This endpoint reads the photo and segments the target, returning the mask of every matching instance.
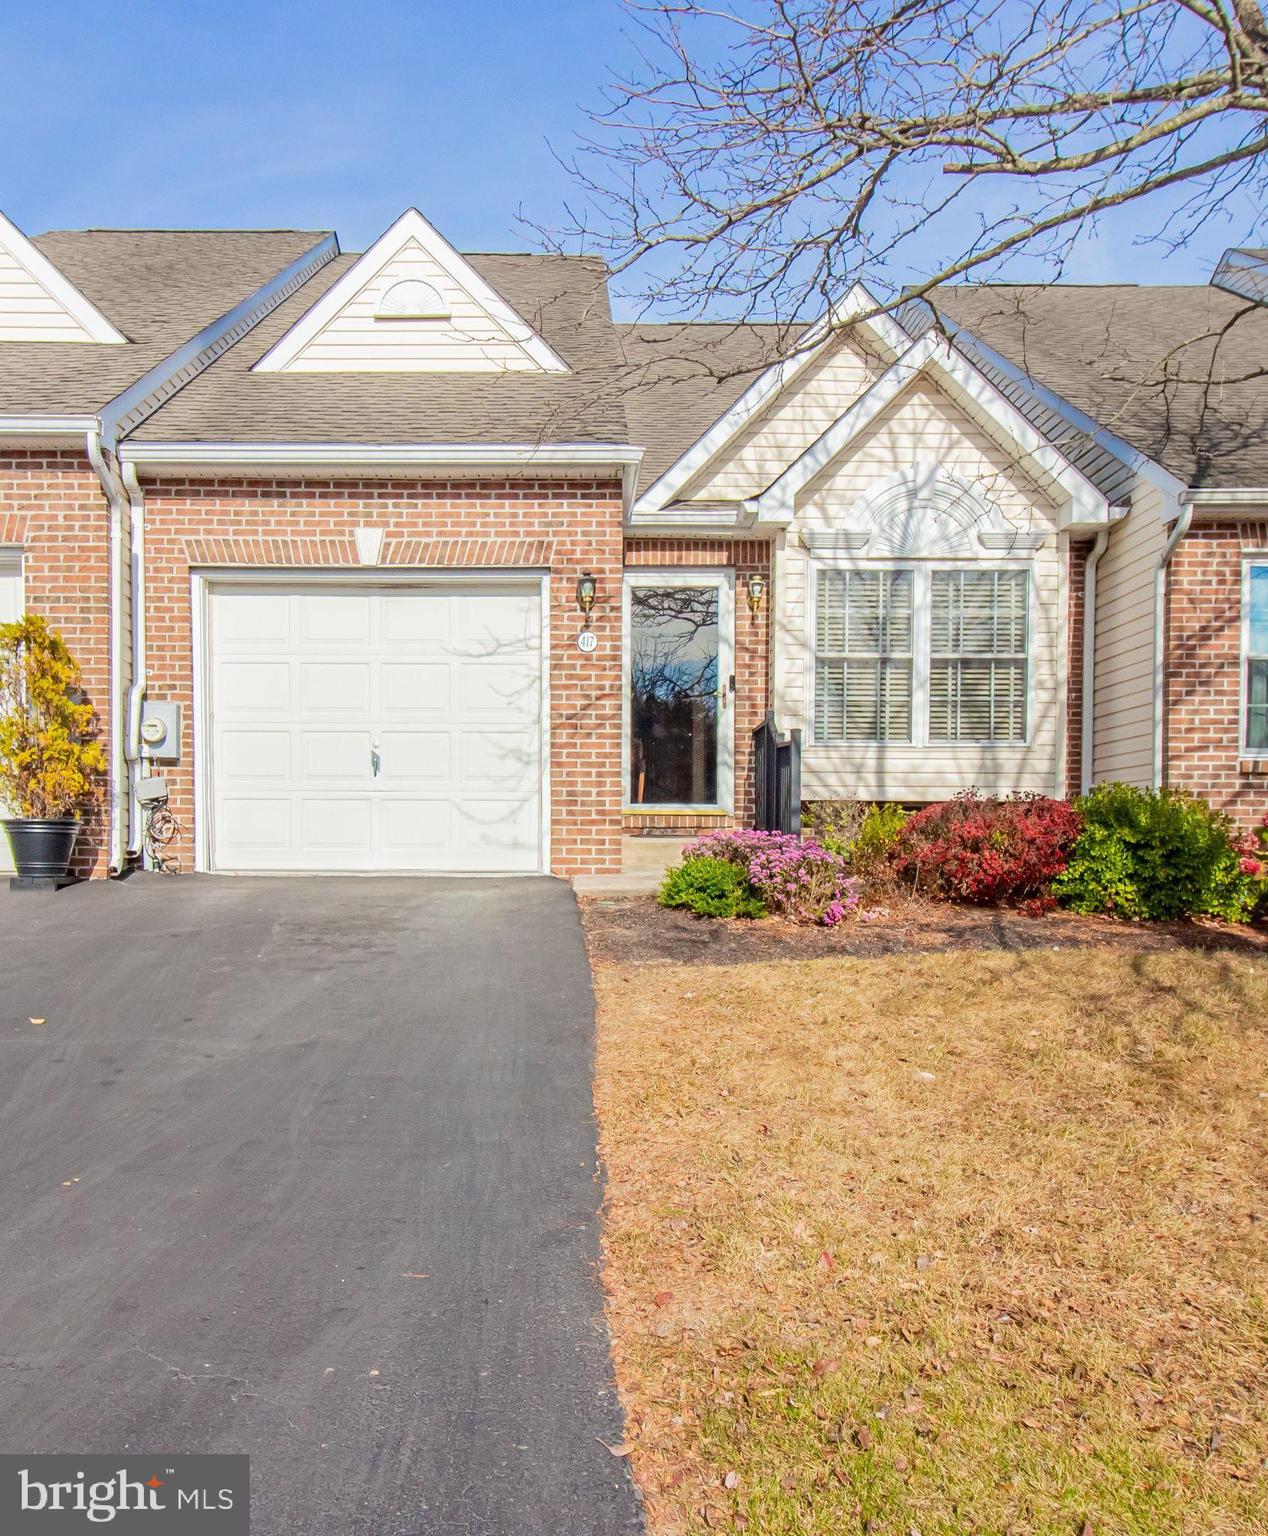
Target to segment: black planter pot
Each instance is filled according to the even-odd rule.
[[[17,875],[23,878],[64,879],[67,875],[80,824],[76,817],[53,819],[3,818],[3,824],[8,836]]]

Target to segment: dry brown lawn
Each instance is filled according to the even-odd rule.
[[[1268,1161],[1268,960],[1257,955],[1038,950],[710,966],[599,964],[598,1108],[608,1179],[605,1283],[629,1428],[626,1445],[657,1536],[713,1529],[800,1533],[1208,1533],[1268,1531],[1268,1343],[1265,1180]]]

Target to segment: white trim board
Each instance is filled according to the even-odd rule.
[[[49,261],[23,232],[0,211],[0,245],[24,271],[29,279],[57,305],[76,328],[56,335],[22,337],[21,340],[73,344],[91,343],[117,345],[125,344],[127,340],[94,304]]]
[[[841,302],[806,330],[794,355],[768,366],[708,430],[646,490],[633,507],[634,517],[656,514],[671,503],[686,484],[698,474],[740,431],[838,337],[852,316],[876,307],[876,300],[862,283],[855,283]],[[863,322],[892,354],[899,356],[911,345],[911,338],[887,312]]]
[[[416,243],[447,277],[472,300],[540,372],[566,373],[571,370],[533,328],[475,270],[415,208],[407,209],[254,366],[252,372],[279,372],[292,370],[303,352],[380,271],[400,255],[411,242]],[[343,371],[342,367],[332,365],[327,371]]]
[[[1100,523],[1109,521],[1109,505],[1103,494],[1030,424],[1024,416],[960,353],[939,334],[927,333],[805,450],[757,500],[760,520],[777,523],[791,523],[798,494],[839,456],[920,373],[929,370],[992,419],[1015,444],[1042,480],[1059,487],[1069,499],[1069,521]]]

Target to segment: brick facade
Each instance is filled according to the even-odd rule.
[[[1244,555],[1268,551],[1268,523],[1232,520],[1195,524],[1174,551],[1168,575],[1166,619],[1168,656],[1164,749],[1166,784],[1197,792],[1249,828],[1268,820],[1268,774],[1247,764],[1241,756],[1242,632],[1242,572]]]
[[[548,565],[550,570],[550,771],[551,869],[558,875],[616,872],[620,869],[622,496],[618,480],[505,479],[440,482],[375,479],[236,480],[230,481],[167,480],[146,487],[148,688],[150,695],[182,704],[182,761],[168,770],[171,808],[185,830],[175,851],[193,868],[193,703],[190,575],[196,565],[349,568],[371,575],[356,559],[353,529],[361,525],[384,529],[383,564],[438,569]],[[576,600],[576,581],[584,571],[598,578],[598,599],[590,620],[599,648],[585,655],[574,644],[582,623]]]
[[[735,693],[732,701],[734,741],[734,814],[678,814],[645,811],[623,817],[626,833],[637,835],[684,835],[699,829],[729,825],[751,825],[754,811],[752,732],[763,719],[769,700],[770,642],[773,602],[770,586],[771,561],[769,543],[763,540],[631,538],[625,546],[626,569],[726,569],[734,573],[734,661]],[[746,597],[749,578],[759,573],[767,583],[767,594],[757,614],[750,610]]]
[[[96,475],[83,452],[0,449],[0,544],[23,548],[24,601],[28,611],[43,615],[59,631],[81,667],[84,693],[97,712],[99,735],[108,753],[110,749],[109,601],[110,595],[109,508]],[[103,786],[103,802],[88,812],[76,846],[73,869],[79,875],[105,875],[108,861],[108,819]]]

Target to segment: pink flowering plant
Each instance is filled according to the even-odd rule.
[[[724,860],[745,870],[749,883],[769,911],[797,921],[833,927],[857,910],[860,904],[859,884],[849,877],[846,860],[813,841],[790,834],[726,828],[694,839],[684,850],[684,862],[707,858]]]

